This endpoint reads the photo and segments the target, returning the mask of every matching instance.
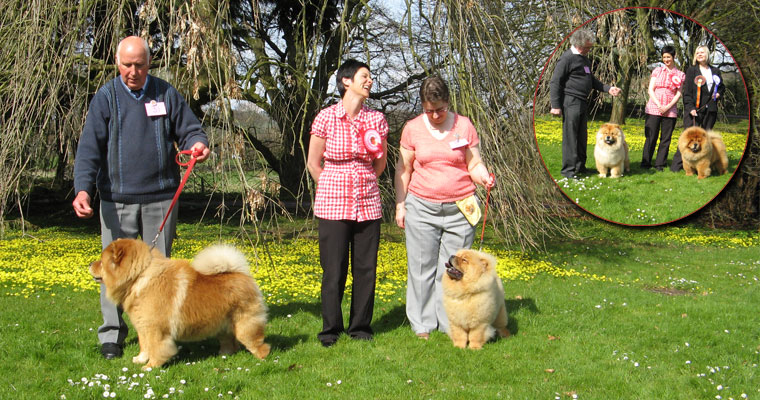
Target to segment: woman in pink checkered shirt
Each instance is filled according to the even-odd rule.
[[[442,279],[447,261],[458,249],[471,247],[475,233],[475,228],[459,208],[456,202],[475,195],[475,184],[491,186],[494,182],[479,155],[478,147],[479,141],[477,133],[470,120],[449,110],[449,89],[441,77],[433,76],[424,80],[419,91],[423,110],[421,115],[407,122],[402,132],[395,176],[396,206],[396,224],[405,230],[408,270],[406,313],[412,329],[419,338],[428,339],[430,332],[436,329],[448,333],[449,324],[442,302]]]
[[[663,65],[654,69],[651,75],[648,89],[649,99],[645,109],[646,116],[645,129],[645,142],[642,155],[641,168],[647,169],[652,167],[652,159],[659,136],[659,145],[654,166],[658,171],[662,171],[666,165],[672,135],[678,114],[677,103],[681,97],[685,74],[675,67],[675,51],[673,47],[668,45],[663,47],[661,51]]]
[[[353,279],[349,323],[346,333],[353,339],[372,340],[373,331],[370,326],[373,313],[377,259],[382,211],[377,179],[386,167],[388,125],[383,114],[367,107],[364,103],[369,96],[373,81],[367,64],[354,60],[346,60],[336,73],[336,85],[342,97],[341,101],[322,110],[313,121],[307,160],[307,168],[317,185],[313,214],[318,218],[320,261],[323,271],[321,298],[323,329],[317,336],[323,346],[328,347],[334,344],[344,329],[341,305],[348,273],[349,255]]]

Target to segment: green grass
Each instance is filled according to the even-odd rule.
[[[180,222],[175,254],[188,258],[199,248],[219,240],[237,243],[249,255],[271,310],[267,339],[274,349],[263,362],[244,351],[224,358],[215,354],[218,346],[214,340],[184,345],[178,356],[162,368],[143,373],[130,359],[138,352],[135,332],[130,330],[124,358],[108,361],[99,356],[95,329],[101,323],[96,286],[87,279],[86,265],[98,254],[97,227],[93,224],[45,227],[31,233],[37,240],[12,232],[0,244],[0,363],[0,399],[101,399],[107,390],[118,398],[311,398],[440,398],[585,399],[639,399],[756,398],[760,395],[760,320],[758,316],[760,264],[757,257],[760,236],[755,232],[706,231],[691,227],[630,228],[581,219],[575,223],[584,240],[550,240],[546,251],[523,254],[486,241],[500,258],[499,273],[504,279],[512,337],[489,343],[480,351],[455,349],[447,337],[435,331],[428,342],[416,339],[404,317],[405,263],[401,230],[389,224],[384,226],[372,342],[355,341],[343,336],[333,348],[322,348],[315,336],[321,327],[318,296],[319,270],[313,230],[300,232],[297,238],[269,242],[269,257],[261,247],[242,246],[234,228]]]
[[[629,118],[623,128],[629,148],[631,171],[618,179],[598,177],[594,160],[594,135],[603,121],[590,121],[586,166],[590,173],[577,180],[568,179],[559,175],[562,160],[561,149],[561,119],[541,117],[535,120],[535,130],[539,149],[546,167],[559,187],[568,198],[593,215],[609,221],[630,225],[658,225],[680,219],[698,210],[718,195],[731,178],[741,159],[747,140],[747,126],[745,121],[730,125],[718,124],[715,129],[721,132],[728,149],[729,166],[728,173],[720,176],[714,175],[699,181],[696,176],[686,176],[684,172],[672,173],[667,169],[661,173],[651,169],[641,170],[640,165],[644,140],[644,121]],[[669,162],[675,153],[679,131],[678,126],[670,145]]]

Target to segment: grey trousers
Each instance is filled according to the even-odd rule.
[[[449,325],[442,301],[442,279],[445,272],[445,262],[461,248],[471,248],[475,234],[475,228],[468,222],[455,203],[435,203],[418,198],[409,192],[405,201],[406,214],[405,221],[405,230],[408,272],[406,303],[406,314],[414,333],[428,333],[436,329],[448,333]]]
[[[144,242],[151,244],[171,203],[171,199],[163,201],[144,204],[129,204],[101,201],[100,210],[102,249],[104,249],[113,241],[120,238],[136,238],[140,236]],[[114,343],[123,344],[128,332],[128,328],[122,316],[123,310],[115,305],[106,298],[106,289],[101,283],[100,292],[101,310],[104,322],[98,329],[98,338],[101,343]],[[176,204],[157,241],[156,248],[168,257],[171,253],[172,242],[176,232],[177,214],[177,206]]]

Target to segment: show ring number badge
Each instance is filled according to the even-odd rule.
[[[156,102],[155,100],[151,100],[150,103],[145,103],[146,112],[149,117],[159,116],[163,116],[167,115],[165,104],[164,102]]]
[[[464,147],[468,145],[469,143],[467,139],[463,138],[459,138],[455,140],[450,142],[449,144],[452,150]]]

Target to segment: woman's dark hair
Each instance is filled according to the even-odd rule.
[[[344,78],[353,79],[359,69],[365,68],[370,71],[370,67],[365,63],[352,59],[348,59],[343,62],[339,68],[336,74],[336,85],[340,95],[342,98],[344,95],[346,90],[343,83],[342,79]]]
[[[424,80],[420,88],[420,99],[421,103],[428,102],[438,102],[440,101],[448,103],[449,101],[449,90],[447,85],[443,79],[439,76],[431,76]]]
[[[667,45],[661,49],[661,55],[668,54],[670,54],[674,59],[675,57],[675,50],[673,46]]]

